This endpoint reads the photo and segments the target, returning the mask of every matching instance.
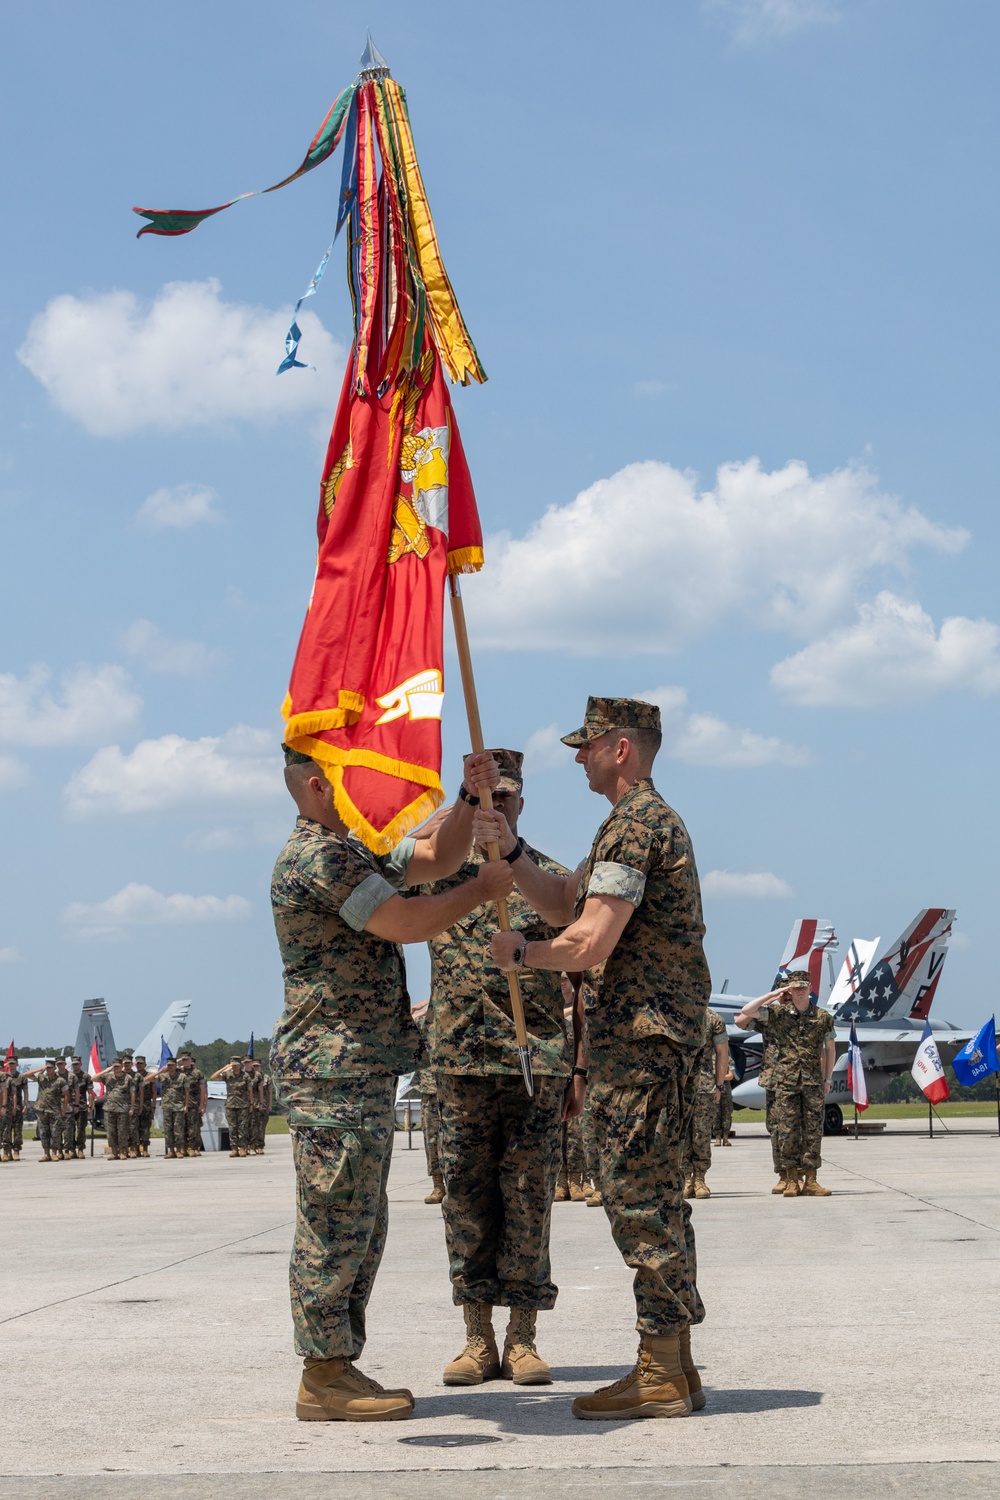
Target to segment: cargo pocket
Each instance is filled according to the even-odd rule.
[[[299,1190],[304,1209],[321,1208],[338,1213],[347,1213],[353,1209],[363,1185],[364,1148],[361,1126],[355,1110],[303,1110],[293,1106],[289,1111],[289,1126],[294,1133],[296,1162]]]

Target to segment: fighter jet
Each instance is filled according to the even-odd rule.
[[[939,984],[956,913],[954,909],[925,908],[875,963],[880,940],[854,939],[823,1003],[835,1017],[838,1055],[826,1107],[825,1133],[839,1134],[843,1127],[843,1107],[852,1103],[847,1081],[847,1048],[852,1020],[855,1024],[870,1093],[910,1068]],[[710,1004],[726,1021],[738,1080],[732,1091],[736,1108],[764,1108],[764,1091],[758,1081],[761,1059],[760,1034],[741,1031],[731,1023],[749,997],[723,993],[712,996]],[[818,919],[803,919],[795,924],[772,987],[776,987],[791,969],[806,968],[811,975],[813,1000],[820,1004],[823,988],[820,977],[823,963],[837,945],[831,923]],[[933,1020],[930,1024],[942,1058],[948,1062],[973,1034],[945,1021]]]
[[[81,1059],[84,1069],[93,1075],[109,1067],[118,1052],[106,1003],[101,997],[83,1003],[74,1051]],[[163,1042],[174,1055],[182,1040],[191,1006],[191,1001],[177,1001],[171,1003],[134,1050],[135,1054],[145,1056],[151,1069],[159,1065]],[[44,1064],[45,1058],[19,1059],[20,1071],[29,1071]],[[33,1082],[29,1087],[29,1098],[33,1099],[37,1090]]]

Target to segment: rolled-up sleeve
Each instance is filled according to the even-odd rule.
[[[641,904],[646,886],[646,874],[628,865],[598,861],[593,867],[585,895],[590,896],[606,895],[626,900],[636,907]]]
[[[380,874],[373,873],[356,886],[340,907],[339,912],[341,919],[356,931],[363,931],[371,917],[380,906],[398,894],[392,885]]]

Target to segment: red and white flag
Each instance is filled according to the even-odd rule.
[[[848,1084],[855,1107],[860,1111],[867,1109],[869,1102],[860,1046],[857,1039],[855,1025],[852,1020],[847,1058],[847,1068]]]
[[[936,1043],[933,1037],[928,1019],[925,1026],[911,1069],[912,1076],[931,1103],[939,1103],[951,1096]]]
[[[92,1077],[102,1071],[102,1066],[99,1054],[97,1041],[95,1037],[89,1061],[89,1070]],[[105,1094],[105,1086],[103,1082],[95,1083],[94,1090],[95,1099],[103,1099]]]

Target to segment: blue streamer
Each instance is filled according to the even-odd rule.
[[[276,371],[277,376],[292,368],[314,369],[315,367],[297,360],[297,353],[302,334],[297,321],[299,312],[305,300],[315,294],[323,277],[333,249],[332,241],[324,255],[306,290],[296,304],[292,320],[285,339],[286,356]]]

